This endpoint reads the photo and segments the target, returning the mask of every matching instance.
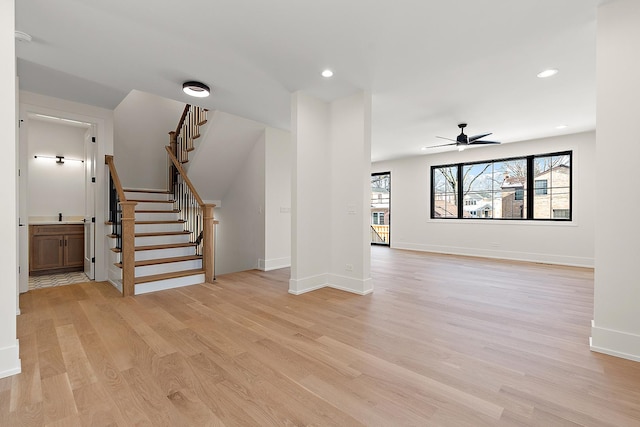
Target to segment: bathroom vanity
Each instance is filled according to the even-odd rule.
[[[55,223],[31,223],[29,227],[30,237],[30,252],[29,273],[33,275],[75,271],[82,271],[84,267],[84,224],[68,221]]]

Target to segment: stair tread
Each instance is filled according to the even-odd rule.
[[[201,269],[195,269],[191,270],[186,270],[175,272],[165,273],[153,275],[135,277],[134,284],[139,284],[169,279],[183,277],[200,274],[205,274],[205,271]]]
[[[164,264],[178,262],[198,260],[202,260],[202,256],[192,255],[190,256],[186,256],[166,258],[162,258],[147,260],[135,261],[135,267],[140,267],[144,266]],[[120,268],[122,267],[122,263],[114,263],[114,265]]]
[[[170,210],[135,210],[136,213],[157,213],[161,214],[168,213],[178,213],[181,211],[178,209],[172,209]]]
[[[143,221],[134,221],[134,224],[138,225],[169,224],[182,224],[186,222],[186,220],[148,220]],[[105,225],[113,225],[113,222],[109,221],[105,221]]]
[[[141,203],[173,203],[176,201],[174,200],[163,200],[143,199],[127,199],[127,201]]]
[[[136,221],[133,223],[142,225],[147,224],[179,224],[184,223],[187,221],[185,220],[144,220],[142,221]]]
[[[187,235],[191,233],[188,231],[184,231],[180,230],[182,231],[174,231],[158,232],[136,233],[135,232],[135,237],[155,237],[159,236],[178,235]],[[110,234],[106,236],[112,238],[118,237],[114,234]]]
[[[152,189],[140,189],[130,188],[126,188],[122,190],[125,192],[145,193],[154,194],[170,194],[172,193],[167,190],[163,190],[157,189],[156,190]]]
[[[188,242],[186,243],[165,244],[155,245],[137,246],[133,249],[136,251],[157,250],[167,249],[182,248],[195,247],[197,243]],[[117,253],[121,252],[121,248],[111,248],[112,251]]]

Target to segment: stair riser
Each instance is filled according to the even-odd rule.
[[[158,281],[140,284],[135,285],[135,294],[137,295],[145,293],[168,289],[204,283],[205,281],[204,274],[183,277]]]
[[[129,201],[130,199],[134,200],[138,199],[143,200],[168,200],[172,196],[168,194],[156,193],[148,193],[128,192],[125,191],[125,196]]]
[[[183,235],[169,235],[165,236],[143,237],[135,237],[135,246],[147,246],[165,244],[181,243],[185,243],[189,242],[189,237],[188,233]]]
[[[192,261],[175,262],[171,263],[154,265],[146,266],[135,267],[135,276],[139,277],[151,275],[167,273],[180,271],[196,269],[202,269],[202,260],[194,260]]]
[[[137,221],[156,221],[175,220],[179,220],[179,215],[173,212],[161,213],[144,213],[136,212],[135,217]]]
[[[143,202],[139,202],[135,207],[136,210],[173,210],[174,208],[174,204],[172,203],[155,203]]]
[[[135,232],[138,233],[162,232],[177,231],[182,231],[185,229],[185,225],[182,223],[178,223],[174,224],[135,224]]]
[[[155,250],[135,251],[135,260],[138,261],[154,259],[187,256],[195,255],[195,247],[188,247],[184,248],[176,248]]]

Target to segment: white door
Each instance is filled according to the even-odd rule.
[[[28,238],[29,234],[28,225],[28,208],[27,204],[28,188],[27,175],[28,165],[27,161],[28,157],[27,152],[27,135],[23,120],[27,120],[27,117],[22,117],[19,104],[19,82],[16,76],[16,108],[18,123],[16,136],[18,143],[17,149],[18,155],[18,166],[19,170],[17,183],[18,187],[17,191],[18,197],[18,252],[17,250],[19,270],[18,287],[19,293],[28,292],[29,260],[29,245]]]
[[[95,163],[96,159],[95,138],[95,125],[92,125],[85,134],[85,206],[84,227],[85,233],[84,270],[89,279],[95,280],[95,203],[96,170]]]

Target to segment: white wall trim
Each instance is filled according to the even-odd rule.
[[[590,348],[593,351],[640,362],[640,335],[634,334],[627,332],[610,329],[609,328],[597,327],[592,321],[592,335],[590,338]]]
[[[320,289],[328,285],[327,274],[319,274],[321,275],[312,276],[300,279],[289,279],[289,290],[288,292],[294,295],[300,295],[304,293]]]
[[[259,259],[258,262],[259,269],[263,271],[269,271],[284,268],[291,267],[291,257],[282,257],[284,258],[264,259]]]
[[[0,378],[3,378],[21,373],[21,361],[19,357],[19,341],[17,338],[15,344],[4,348],[0,348]]]
[[[122,293],[122,286],[121,281],[117,280],[109,279],[107,281],[113,286],[121,293]]]
[[[329,277],[329,284],[326,286],[336,289],[360,295],[366,295],[373,292],[373,282],[371,278],[363,279],[357,279],[349,277],[332,274]]]
[[[522,252],[500,250],[446,246],[431,245],[408,242],[393,242],[392,247],[395,249],[400,249],[456,255],[508,260],[542,263],[577,267],[594,268],[595,262],[594,258],[580,257],[575,257],[563,255]]]

